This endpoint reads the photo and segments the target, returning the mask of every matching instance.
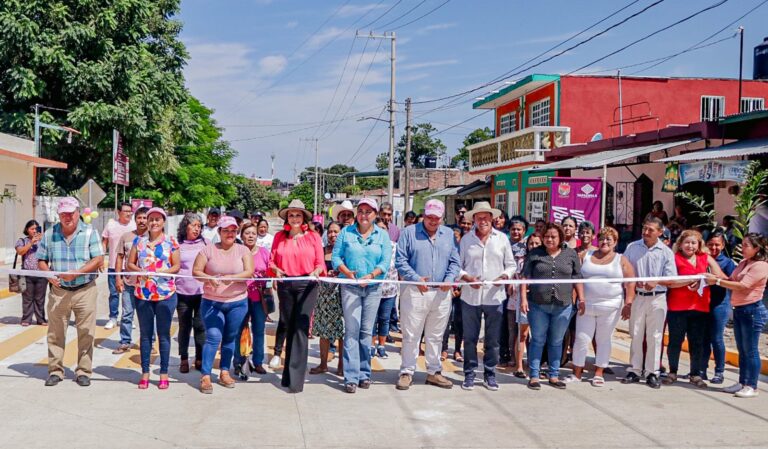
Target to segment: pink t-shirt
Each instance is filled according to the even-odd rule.
[[[257,247],[258,251],[253,254],[254,264],[254,278],[261,278],[266,277],[269,262],[270,250],[265,247]],[[261,300],[261,290],[265,288],[266,282],[262,280],[257,280],[253,281],[248,281],[248,298],[255,303]]]
[[[768,262],[762,261],[756,261],[742,260],[730,276],[731,281],[739,282],[749,288],[741,291],[737,290],[731,290],[731,305],[734,307],[748,305],[762,300],[768,276]]]
[[[208,244],[199,252],[206,257],[207,261],[204,271],[207,275],[224,277],[241,273],[244,269],[243,257],[251,257],[250,251],[246,246],[239,244],[235,244],[228,250],[221,249],[218,244]],[[203,293],[203,297],[210,300],[220,302],[231,302],[241,300],[247,298],[247,279],[240,281],[221,281],[219,286],[214,288],[209,282],[204,282]]]
[[[118,253],[120,251],[120,240],[123,235],[136,229],[135,223],[132,221],[125,225],[116,220],[110,220],[102,233],[102,237],[108,240],[108,245],[109,268],[114,270]]]

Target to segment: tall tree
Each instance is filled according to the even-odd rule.
[[[31,111],[36,103],[57,109],[46,109],[43,121],[69,125],[83,133],[68,144],[59,132],[43,132],[43,156],[68,162],[70,169],[53,171],[57,183],[66,190],[77,188],[88,178],[93,177],[105,187],[111,182],[112,129],[118,129],[124,137],[124,148],[131,160],[131,182],[149,188],[162,187],[163,178],[179,170],[179,159],[175,153],[178,141],[187,142],[195,138],[195,120],[187,105],[187,97],[182,71],[188,53],[178,37],[182,25],[172,17],[178,13],[180,0],[139,1],[135,0],[57,0],[3,0],[0,4],[0,124],[0,131],[32,137],[34,117]]]
[[[279,194],[270,188],[263,185],[254,180],[241,175],[233,176],[233,185],[236,190],[236,194],[229,203],[227,207],[238,210],[246,214],[252,211],[268,211],[273,210],[279,207],[281,198]]]
[[[458,154],[451,159],[451,168],[458,168],[467,169],[469,162],[469,151],[467,147],[483,141],[488,140],[494,137],[493,131],[490,128],[487,127],[483,128],[478,128],[467,135],[463,141],[463,146],[458,150]]]
[[[447,148],[439,138],[434,138],[430,135],[438,131],[431,123],[421,123],[412,127],[411,146],[411,165],[415,168],[425,168],[425,158],[429,156],[442,157],[445,153]],[[406,137],[404,133],[398,143],[395,156],[395,165],[404,166],[406,148]],[[377,168],[385,171],[388,167],[388,154],[382,153],[376,159]]]

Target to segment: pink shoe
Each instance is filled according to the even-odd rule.
[[[158,388],[162,390],[168,389],[169,387],[169,380],[167,379],[163,380],[160,380],[158,384]]]
[[[139,383],[138,384],[138,388],[141,389],[148,389],[149,385],[149,380],[148,378],[146,379],[141,379]]]

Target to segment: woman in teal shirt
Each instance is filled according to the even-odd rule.
[[[343,356],[345,391],[354,394],[358,388],[369,389],[371,382],[370,348],[373,324],[375,320],[381,298],[381,284],[365,282],[374,279],[383,279],[389,268],[392,251],[388,233],[374,224],[378,211],[378,204],[374,199],[363,198],[358,204],[355,224],[345,227],[338,236],[332,252],[332,263],[334,270],[340,273],[339,277],[358,280],[358,284],[345,284],[341,286],[341,296],[344,320],[344,351]]]

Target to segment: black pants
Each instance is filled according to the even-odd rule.
[[[195,352],[195,358],[202,360],[202,348],[206,340],[205,329],[200,310],[202,295],[187,295],[177,294],[178,299],[177,308],[177,312],[179,324],[178,338],[179,350],[179,355],[181,360],[188,360],[188,350],[190,337],[190,333],[194,332]]]
[[[279,314],[278,322],[276,328],[275,340],[274,349],[274,355],[280,356],[283,352],[283,348],[286,338],[286,332],[287,328],[286,319],[282,313]],[[280,298],[278,292],[279,301],[282,302],[282,298]]]
[[[288,388],[293,392],[299,392],[303,391],[308,359],[308,354],[310,318],[318,298],[319,290],[318,282],[313,281],[285,281],[280,283],[278,287],[280,316],[285,317],[286,329],[286,353],[281,385]]]
[[[507,344],[509,348],[510,361],[514,363],[516,361],[517,339],[519,329],[516,316],[516,310],[510,310],[505,308],[507,335]],[[517,367],[519,371],[522,367]]]
[[[45,301],[46,291],[48,283],[47,279],[42,277],[25,277],[26,288],[22,295],[22,313],[21,322],[26,323],[32,323],[33,314],[38,325],[46,322],[44,305]]]
[[[461,352],[463,339],[463,325],[461,299],[458,297],[453,297],[452,299],[451,316],[446,327],[442,343],[442,352],[448,352],[449,342],[449,336],[452,330],[455,339],[454,352]]]
[[[499,363],[507,363],[515,359],[514,358],[509,344],[510,336],[509,338],[508,318],[506,310],[509,299],[507,297],[502,304],[503,307],[502,312],[502,321],[499,336],[499,343],[500,347],[499,351]]]
[[[668,311],[667,318],[669,337],[669,342],[667,347],[670,373],[677,373],[682,345],[687,334],[691,365],[691,375],[700,376],[704,373],[705,366],[702,367],[704,346],[705,342],[708,323],[708,313],[697,311]]]

